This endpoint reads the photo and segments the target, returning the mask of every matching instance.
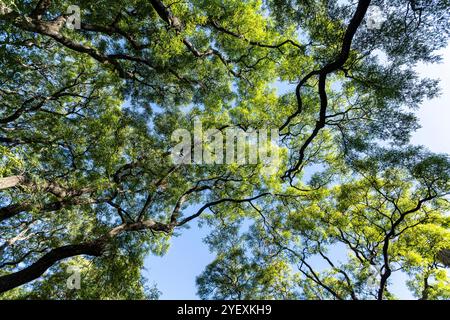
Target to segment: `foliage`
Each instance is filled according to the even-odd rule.
[[[391,275],[396,272],[407,274],[410,291],[421,299],[448,299],[450,287],[445,267],[439,257],[450,246],[448,199],[450,188],[450,161],[447,155],[439,155],[409,144],[410,134],[419,127],[413,111],[427,100],[439,94],[438,81],[419,77],[414,68],[420,62],[439,63],[437,50],[448,45],[449,1],[377,0],[342,1],[280,0],[193,0],[170,3],[164,0],[78,1],[81,12],[81,29],[67,28],[69,0],[1,0],[0,7],[0,291],[4,299],[134,299],[157,298],[157,288],[148,288],[141,274],[145,255],[166,253],[171,236],[195,220],[207,223],[212,230],[207,242],[218,256],[197,279],[201,298],[284,299],[393,299]],[[175,129],[192,129],[193,120],[201,120],[204,128],[280,129],[280,161],[268,169],[268,164],[174,165],[169,154],[174,146],[171,135]],[[365,21],[369,5],[377,5],[387,17],[380,29],[369,29]],[[82,288],[76,292],[66,290],[67,266],[77,266],[82,271]],[[339,258],[332,257],[333,252],[342,252]]]

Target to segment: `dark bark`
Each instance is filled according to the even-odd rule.
[[[443,263],[446,267],[450,267],[450,249],[442,249],[438,254],[438,260]]]
[[[319,75],[318,90],[320,98],[320,108],[319,117],[312,132],[299,150],[299,158],[294,166],[288,170],[282,178],[289,178],[291,182],[302,165],[305,157],[305,152],[308,147],[313,141],[321,130],[325,127],[326,113],[328,104],[326,90],[326,81],[327,75],[336,71],[343,67],[348,60],[353,39],[365,16],[372,0],[360,0],[356,10],[346,30],[341,47],[341,51],[334,61],[325,65],[322,69],[313,71],[300,81],[296,89],[296,93],[298,105],[297,112],[290,116],[285,124],[281,128],[281,130],[288,126],[290,122],[293,118],[301,113],[302,105],[301,94],[300,92],[302,87],[307,81],[307,80],[316,75]]]
[[[182,31],[182,25],[179,19],[175,16],[173,14],[169,8],[162,3],[164,2],[157,0],[150,0],[150,2],[157,13],[169,26],[173,28],[178,32]]]
[[[34,263],[22,270],[11,274],[0,277],[0,293],[7,291],[20,286],[38,278],[47,270],[57,262],[63,259],[79,255],[99,256],[103,253],[104,246],[104,242],[93,242],[89,243],[85,243],[73,245],[68,245],[53,249],[39,259]]]
[[[35,262],[22,270],[0,277],[0,293],[10,290],[25,284],[38,278],[46,272],[51,267],[58,262],[64,259],[80,255],[85,255],[95,257],[101,256],[112,239],[124,232],[131,232],[145,230],[150,230],[160,232],[170,233],[176,225],[172,224],[163,224],[150,219],[144,221],[132,223],[125,223],[114,228],[106,234],[94,241],[71,245],[62,246],[51,250]]]

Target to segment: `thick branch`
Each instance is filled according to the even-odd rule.
[[[38,278],[46,272],[51,267],[58,262],[64,259],[80,255],[86,255],[96,257],[101,256],[112,239],[124,232],[146,230],[150,230],[168,233],[172,231],[175,226],[168,224],[163,224],[150,219],[145,221],[128,224],[123,224],[111,230],[105,235],[94,241],[71,245],[62,246],[51,250],[31,265],[19,271],[0,277],[0,293],[7,291],[25,284]]]
[[[17,176],[12,176],[8,177],[0,178],[0,190],[2,190],[18,186],[25,181],[25,177],[22,175],[15,175]]]
[[[372,0],[360,0],[356,10],[346,30],[341,48],[341,51],[334,61],[326,65],[321,69],[317,71],[313,71],[300,81],[296,89],[296,94],[298,102],[298,108],[295,114],[287,119],[289,120],[280,128],[284,128],[288,126],[290,121],[301,112],[302,106],[301,96],[300,92],[301,88],[306,82],[310,78],[315,75],[319,75],[318,89],[320,98],[320,113],[319,118],[312,132],[299,150],[299,158],[293,168],[290,168],[285,174],[283,178],[288,178],[292,181],[299,169],[303,163],[305,155],[305,151],[325,125],[326,115],[326,111],[328,103],[326,92],[326,81],[327,75],[340,69],[345,64],[349,57],[351,47],[353,39],[357,31],[363,20],[371,1]]]
[[[20,271],[0,277],[0,292],[4,292],[22,285],[40,277],[42,274],[57,262],[66,258],[81,255],[100,256],[104,247],[100,242],[93,242],[91,243],[85,243],[74,245],[69,245],[57,248],[50,251],[34,263],[26,268]]]

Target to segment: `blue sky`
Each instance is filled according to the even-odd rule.
[[[182,230],[180,236],[173,238],[171,246],[167,254],[162,257],[152,255],[146,258],[144,274],[151,284],[156,283],[158,288],[162,292],[161,299],[199,299],[196,293],[195,279],[214,258],[203,241],[208,232],[207,228],[199,229],[195,221],[190,224],[190,229]],[[434,152],[445,153],[450,153],[450,62],[450,46],[442,51],[443,63],[436,65],[419,65],[417,70],[422,76],[441,79],[442,95],[438,98],[424,102],[417,115],[420,120],[421,128],[412,136],[412,143],[424,145]],[[392,291],[401,298],[407,299],[411,298],[404,285],[405,277],[398,273],[392,276],[395,285]]]

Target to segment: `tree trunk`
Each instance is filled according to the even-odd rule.
[[[21,183],[25,181],[25,177],[21,175],[15,175],[17,176],[12,176],[8,177],[0,178],[0,190],[2,190],[17,186],[21,184]]]

